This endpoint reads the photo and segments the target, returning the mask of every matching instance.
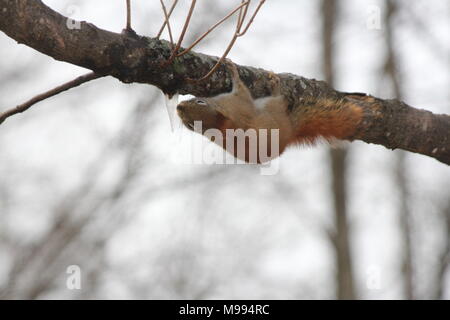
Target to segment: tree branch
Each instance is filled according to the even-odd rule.
[[[39,0],[0,0],[0,29],[10,37],[55,59],[87,68],[99,74],[110,75],[126,83],[135,82],[151,84],[156,86],[166,93],[191,94],[197,96],[212,96],[231,90],[231,76],[223,65],[208,80],[201,83],[192,83],[187,80],[199,78],[208,72],[219,58],[190,51],[183,56],[175,58],[173,64],[163,67],[164,63],[171,55],[172,49],[167,41],[138,36],[134,37],[102,30],[90,23],[82,22],[79,29],[67,28],[67,18],[49,8]],[[415,109],[398,100],[385,100],[367,96],[342,93],[331,88],[325,82],[305,78],[291,74],[280,74],[284,94],[291,104],[291,112],[310,108],[319,108],[318,101],[334,101],[344,107],[357,107],[363,110],[363,117],[355,134],[347,139],[351,141],[356,139],[371,143],[381,144],[390,149],[398,148],[427,155],[450,165],[450,116],[434,114],[428,111]],[[255,98],[269,95],[271,86],[269,72],[261,69],[239,66],[239,74]],[[309,101],[305,107],[304,101]]]
[[[72,88],[76,87],[86,82],[102,77],[102,75],[95,74],[93,71],[89,73],[84,75],[76,78],[53,89],[43,93],[36,96],[24,103],[6,111],[0,114],[0,125],[8,118],[16,114],[21,113],[27,110],[35,104],[46,99],[68,90]]]

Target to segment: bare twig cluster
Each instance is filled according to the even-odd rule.
[[[164,22],[157,35],[157,39],[160,37],[166,26],[167,26],[172,52],[170,58],[166,61],[166,65],[171,64],[176,57],[180,57],[184,55],[194,48],[199,43],[209,34],[225,21],[238,12],[238,17],[235,30],[233,36],[224,53],[211,70],[204,76],[199,79],[188,79],[191,81],[201,81],[209,78],[228,55],[238,38],[244,35],[248,30],[265,1],[266,0],[260,0],[253,14],[246,24],[245,22],[248,14],[248,10],[252,0],[241,0],[241,3],[224,17],[212,26],[192,43],[189,47],[180,52],[179,52],[197,2],[196,0],[192,0],[190,8],[188,13],[181,33],[176,44],[175,45],[172,30],[170,23],[170,17],[175,8],[178,3],[178,0],[174,0],[169,11],[168,12],[163,0],[160,0],[161,5],[164,16]]]

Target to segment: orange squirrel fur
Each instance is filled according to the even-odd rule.
[[[271,74],[272,95],[264,98],[253,99],[249,90],[241,80],[236,66],[228,61],[233,77],[233,88],[231,92],[222,94],[209,98],[194,98],[180,103],[177,107],[177,112],[183,123],[188,129],[193,130],[195,121],[201,121],[202,127],[200,133],[208,136],[207,129],[215,129],[220,131],[223,137],[223,141],[217,141],[216,137],[210,139],[221,146],[236,157],[246,161],[259,163],[264,162],[281,154],[289,145],[301,143],[313,143],[319,136],[329,140],[334,138],[341,139],[349,138],[355,133],[357,126],[363,117],[361,108],[344,101],[330,101],[323,99],[311,97],[310,101],[294,107],[291,111],[287,110],[289,103],[281,93],[280,80],[275,74]],[[245,154],[240,156],[237,152],[236,137],[233,138],[232,144],[227,144],[227,129],[247,131],[249,129],[255,129],[257,141],[253,146],[245,139]],[[272,150],[271,139],[271,129],[279,129],[278,150]],[[260,158],[260,147],[267,147],[269,159]],[[267,134],[267,145],[263,142],[259,129],[266,129]],[[251,148],[256,148],[257,157],[254,161],[250,160]]]

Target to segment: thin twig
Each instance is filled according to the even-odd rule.
[[[255,11],[248,23],[246,27],[243,31],[238,34],[239,37],[244,35],[246,33],[253,22],[260,9],[266,0],[260,0],[260,2],[255,10]]]
[[[167,17],[165,17],[165,20],[156,37],[158,39],[159,39],[167,24],[178,2],[178,0],[174,0],[174,1],[167,15]]]
[[[207,31],[201,36],[194,41],[193,44],[177,55],[177,57],[181,56],[187,53],[191,50],[201,41],[210,33],[221,24],[229,18],[240,9],[248,3],[251,1],[247,1],[249,2],[244,2],[227,15],[225,17],[215,24]]]
[[[167,12],[165,5],[163,1],[164,0],[160,0],[161,5],[164,13],[165,19],[165,23],[167,24],[168,30],[171,46],[171,47],[174,51],[174,44],[172,32],[171,30],[169,18],[170,18],[168,13]]]
[[[128,30],[132,30],[131,25],[131,5],[130,1],[132,0],[126,0],[127,12],[127,16],[126,29]]]
[[[245,6],[244,12],[241,10],[240,9],[238,20],[238,27],[240,31],[242,25],[245,20],[246,14],[247,16],[248,9],[251,3],[251,0],[248,0],[246,7]],[[241,3],[242,4],[246,1],[244,0],[242,0]]]
[[[238,37],[239,28],[242,23],[241,24],[242,12],[242,8],[239,16],[237,22],[236,30],[233,36],[233,37],[224,53],[221,57],[213,67],[207,74],[202,77],[198,79],[194,79],[188,78],[188,81],[193,82],[199,82],[207,79],[216,71],[220,64],[224,61],[228,54],[231,50]]]
[[[190,78],[186,79],[190,82],[199,82],[207,79],[216,71],[220,64],[224,61],[234,45],[238,37],[243,36],[247,31],[254,20],[256,16],[263,4],[264,4],[265,0],[261,0],[256,9],[254,13],[245,27],[244,31],[241,31],[242,26],[245,18],[247,14],[248,8],[251,0],[247,1],[245,6],[243,0],[240,9],[236,27],[235,32],[227,48],[221,58],[217,62],[211,70],[204,76],[198,79],[194,79]]]
[[[8,118],[16,114],[21,113],[27,110],[32,106],[37,103],[51,97],[87,82],[105,76],[103,75],[97,74],[93,72],[86,74],[59,86],[51,90],[38,95],[26,102],[2,113],[0,113],[0,125]]]
[[[247,15],[251,0],[241,0],[241,4],[236,8],[215,24],[208,30],[191,44],[189,47],[178,53],[187,30],[196,4],[196,0],[192,0],[190,8],[180,36],[174,49],[173,38],[169,22],[170,16],[178,1],[175,0],[168,14],[163,0],[160,0],[163,10],[165,18],[165,21],[160,31],[157,35],[158,39],[167,24],[172,50],[170,58],[163,64],[167,65],[173,62],[174,59],[187,53],[191,50],[209,34],[225,21],[238,11],[239,11],[236,27],[233,37],[221,58],[217,62],[207,74],[199,79],[194,79],[188,78],[187,80],[192,82],[205,80],[211,76],[217,69],[227,56],[236,42],[237,38],[243,36],[248,30],[265,1],[266,0],[260,0],[260,1],[249,21],[243,31],[242,29]]]
[[[238,37],[237,34],[235,34],[229,44],[226,50],[222,56],[217,62],[211,70],[204,76],[198,79],[196,79],[188,78],[187,80],[191,82],[199,82],[207,79],[216,71],[220,64],[224,61],[228,54],[231,50]]]
[[[186,32],[190,22],[196,3],[197,0],[192,0],[190,9],[189,10],[188,15],[184,24],[183,29],[179,38],[176,46],[172,53],[171,57],[167,60],[166,64],[171,64],[176,56],[178,51],[180,48]]]

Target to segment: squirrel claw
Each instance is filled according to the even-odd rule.
[[[281,95],[281,80],[279,76],[275,73],[271,71],[269,73],[269,79],[271,87],[271,90],[272,96],[277,96]]]

